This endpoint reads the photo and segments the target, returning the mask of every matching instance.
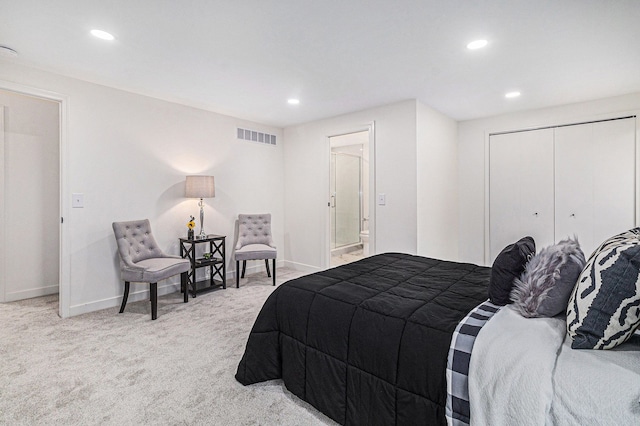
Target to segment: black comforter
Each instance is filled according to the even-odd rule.
[[[470,264],[456,263],[398,253],[387,253],[292,280],[278,287],[266,301],[251,331],[244,354],[237,370],[236,379],[244,385],[280,378],[291,392],[341,424],[356,425],[430,425],[445,424],[446,381],[445,372],[451,336],[457,324],[473,307],[486,300],[490,269]]]

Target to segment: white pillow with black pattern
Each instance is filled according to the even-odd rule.
[[[612,237],[605,241],[591,256],[581,274],[569,301],[567,311],[567,330],[572,340],[572,349],[611,349],[627,341],[640,325],[640,228],[636,228]]]

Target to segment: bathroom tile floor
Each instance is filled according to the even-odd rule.
[[[361,249],[347,253],[345,253],[340,255],[336,255],[331,257],[331,267],[347,264],[364,258],[363,250]]]

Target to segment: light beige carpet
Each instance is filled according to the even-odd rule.
[[[242,281],[240,290],[230,281],[226,289],[204,293],[184,304],[180,292],[159,298],[157,321],[150,321],[150,302],[129,303],[124,314],[118,314],[118,307],[66,319],[59,319],[57,295],[0,305],[0,424],[17,425],[336,425],[333,421],[287,391],[279,380],[244,387],[233,378],[251,328],[262,305],[273,289],[270,278],[257,274]],[[301,274],[281,267],[278,271],[278,284]]]

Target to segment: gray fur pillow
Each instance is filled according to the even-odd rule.
[[[523,317],[552,317],[566,311],[568,302],[580,274],[586,263],[584,254],[579,245],[576,237],[563,240],[556,244],[544,248],[528,262],[522,275],[514,280],[514,287],[510,295],[514,307]]]

